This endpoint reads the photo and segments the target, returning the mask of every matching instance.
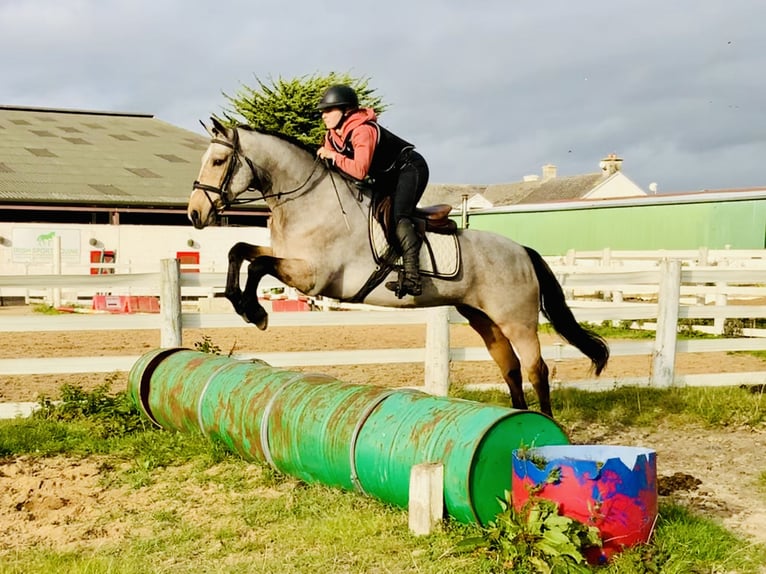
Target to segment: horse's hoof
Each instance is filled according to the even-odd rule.
[[[264,308],[259,305],[258,308],[253,311],[246,312],[243,316],[247,322],[254,324],[259,330],[266,330],[268,326],[268,314]]]

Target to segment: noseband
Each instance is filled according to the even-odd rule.
[[[250,159],[242,154],[239,148],[239,138],[237,129],[234,127],[233,132],[232,141],[213,137],[211,143],[219,144],[232,150],[232,155],[223,178],[219,186],[208,185],[195,180],[193,184],[193,190],[200,190],[204,193],[214,210],[219,213],[231,206],[232,202],[227,199],[226,188],[227,190],[234,172],[242,163],[241,158],[243,158],[251,172],[251,181],[246,190],[254,190],[252,182],[256,177],[257,171]],[[219,210],[209,193],[217,194],[221,201],[222,206]],[[240,203],[244,203],[249,200],[245,200]]]
[[[214,137],[210,139],[212,143],[219,144],[232,150],[232,155],[223,178],[219,186],[204,184],[195,179],[192,190],[200,190],[205,194],[214,211],[218,214],[235,204],[237,205],[251,202],[257,199],[236,199],[232,201],[228,201],[226,191],[234,172],[243,162],[247,165],[251,172],[251,180],[245,191],[258,191],[258,186],[269,185],[268,176],[259,179],[261,173],[249,158],[241,152],[239,145],[239,137],[237,128],[233,128],[232,141]],[[316,157],[311,171],[303,182],[293,189],[286,191],[280,191],[276,193],[267,193],[264,189],[260,189],[262,199],[277,198],[278,202],[284,196],[290,196],[299,192],[307,190],[307,186],[322,163],[318,157]],[[220,197],[221,203],[221,209],[217,208],[211,193]]]

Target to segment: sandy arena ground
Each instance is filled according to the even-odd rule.
[[[672,495],[758,542],[766,543],[766,491],[760,475],[766,471],[766,429],[730,429],[711,431],[702,428],[674,429],[659,428],[606,435],[603,430],[589,424],[568,429],[573,442],[639,445],[657,450],[659,476],[665,477],[684,472],[701,481],[693,490],[679,490]],[[60,458],[39,460],[24,458],[0,461],[0,548],[18,548],[43,540],[57,548],[117,541],[126,535],[119,523],[105,524],[97,520],[104,504],[118,504],[128,512],[145,504],[141,492],[124,493],[98,486],[102,471],[97,462]],[[232,350],[239,352],[424,347],[425,329],[424,325],[387,327],[272,328],[263,333],[250,326],[229,330],[184,331],[184,344],[190,348],[205,335],[226,354]],[[139,355],[159,346],[159,331],[117,332],[95,331],[91,332],[0,333],[0,358]],[[42,394],[55,398],[62,383],[73,383],[89,389],[110,379],[114,391],[126,388],[127,373],[49,376],[3,376],[0,380],[0,402],[37,400]],[[423,366],[416,364],[318,367],[301,370],[326,373],[345,381],[393,386],[422,385]],[[758,371],[766,369],[766,362],[748,355],[717,353],[677,355],[678,374]],[[470,383],[500,382],[498,374],[492,362],[454,363],[451,372],[452,380]],[[647,376],[650,366],[650,357],[613,357],[604,377]],[[551,364],[555,379],[566,381],[591,378],[586,358]],[[466,326],[452,326],[451,342],[454,347],[482,346],[479,337]],[[8,314],[24,311],[0,306],[0,321]],[[552,344],[557,339],[547,336],[542,344]]]

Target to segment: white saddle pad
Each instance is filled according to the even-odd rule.
[[[427,232],[419,254],[420,270],[422,274],[445,279],[453,278],[460,272],[460,247],[456,234],[447,235]],[[389,246],[382,227],[378,221],[370,217],[370,236],[371,248],[376,261],[381,263]],[[400,257],[395,262],[395,266],[401,266],[402,262]]]

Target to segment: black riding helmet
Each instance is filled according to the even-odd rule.
[[[316,108],[320,111],[333,108],[339,108],[343,110],[354,109],[359,108],[359,102],[358,97],[354,89],[347,85],[339,84],[330,86],[325,92]]]

